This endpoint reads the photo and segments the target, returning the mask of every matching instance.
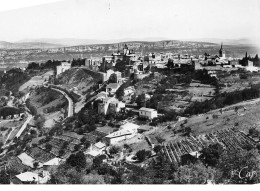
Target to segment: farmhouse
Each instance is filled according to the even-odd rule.
[[[149,108],[147,108],[143,107],[139,109],[139,116],[143,118],[152,119],[157,117],[157,110]]]

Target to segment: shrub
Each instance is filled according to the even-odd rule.
[[[145,157],[149,157],[151,154],[151,152],[149,151],[147,151],[143,149],[144,150],[139,150],[136,154],[137,159],[141,162],[145,160],[147,158]]]
[[[45,145],[46,152],[47,150],[48,152],[51,151],[52,147],[52,145],[48,143]]]
[[[66,149],[68,147],[69,143],[68,141],[65,141],[62,146],[62,149]]]
[[[74,146],[74,150],[77,151],[79,150],[81,146],[79,145],[81,144],[78,144]]]
[[[161,150],[161,146],[160,145],[156,145],[154,148],[154,152],[159,153]]]
[[[120,148],[116,146],[112,146],[109,150],[109,153],[113,155],[113,154],[117,154],[119,152]]]
[[[166,140],[164,139],[160,136],[157,136],[155,137],[160,144],[164,142]]]
[[[65,154],[65,150],[63,149],[59,150],[59,154],[58,152],[59,156],[63,156]]]

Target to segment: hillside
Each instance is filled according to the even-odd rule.
[[[98,80],[95,76],[91,75],[84,70],[85,69],[77,68],[73,68],[71,69],[66,71],[60,75],[59,76],[57,79],[56,83],[60,85],[64,88],[65,88],[69,91],[71,90],[80,95],[84,95],[90,88],[90,87],[94,85]]]
[[[30,102],[33,106],[37,108],[37,114],[43,115],[46,120],[44,126],[45,127],[49,128],[50,126],[51,128],[54,123],[53,119],[54,120],[58,120],[60,118],[58,117],[63,117],[66,111],[68,104],[67,100],[63,95],[58,93],[55,91],[48,88],[40,87],[42,88],[36,88],[34,92],[31,94],[30,98]]]
[[[12,69],[8,71],[7,72],[7,73],[3,75],[0,79],[1,88],[0,91],[1,92],[11,91],[15,94],[17,94],[19,90],[19,87],[23,84],[30,79],[30,76],[26,73],[19,69]],[[3,96],[2,93],[0,96]]]

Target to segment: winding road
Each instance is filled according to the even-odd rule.
[[[73,116],[73,112],[74,114],[73,109],[73,102],[71,98],[64,92],[63,91],[52,87],[51,89],[52,89],[59,92],[65,96],[68,101],[69,105],[68,106],[68,116],[66,117],[70,117]]]

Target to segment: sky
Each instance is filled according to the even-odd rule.
[[[252,39],[260,39],[260,0],[0,0],[0,41],[8,41],[12,42],[24,39],[47,38],[69,38],[92,39],[105,40],[114,39],[135,38],[140,39],[145,38],[182,39],[216,38],[229,39],[247,38]]]

